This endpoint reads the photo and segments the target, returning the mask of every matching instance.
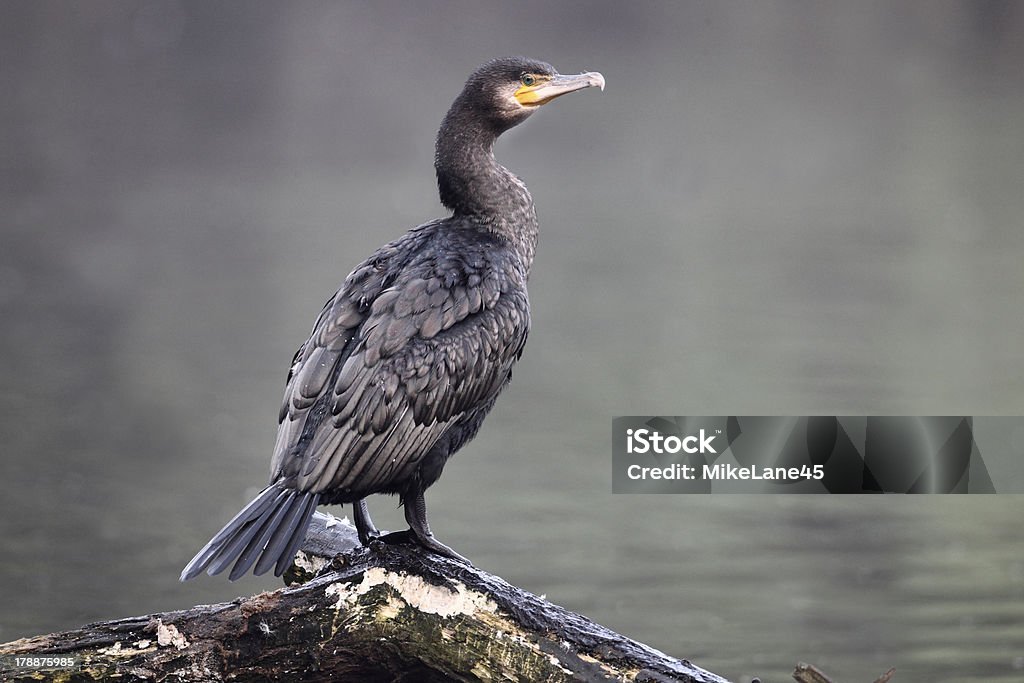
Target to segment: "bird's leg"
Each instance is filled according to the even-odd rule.
[[[410,525],[410,529],[416,541],[424,547],[438,554],[470,564],[469,560],[459,554],[436,539],[429,528],[423,489],[417,486],[413,491],[413,495],[404,499],[404,512],[407,521]]]
[[[359,540],[362,545],[367,546],[373,541],[381,537],[381,532],[374,525],[369,515],[365,499],[359,499],[353,505],[353,516]]]
[[[441,555],[470,564],[471,562],[435,538],[430,530],[426,515],[425,497],[422,490],[417,487],[409,494],[402,496],[402,502],[406,519],[410,525],[410,529],[398,532],[393,532],[378,536],[374,539],[389,545],[415,544]]]

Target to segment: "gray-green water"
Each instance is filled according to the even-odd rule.
[[[1024,414],[1024,123],[1024,11],[1014,2],[528,4],[498,8],[454,3],[422,10],[398,4],[7,3],[0,10],[0,227],[0,475],[0,641],[97,620],[222,600],[277,586],[271,579],[176,581],[183,562],[264,482],[286,366],[325,300],[352,266],[382,242],[439,213],[430,165],[435,128],[466,73],[489,56],[525,52],[568,71],[601,70],[609,88],[562,98],[501,141],[497,153],[532,189],[542,221],[541,245],[531,284],[535,328],[515,379],[477,440],[459,454],[427,497],[438,536],[488,570],[610,627],[736,680],[784,681],[798,660],[812,661],[842,681],[868,680],[894,665],[900,682],[1024,679],[1024,499],[1018,496],[955,497],[613,496],[610,492],[610,420],[617,414]],[[370,501],[377,522],[395,529],[401,517],[390,499]]]

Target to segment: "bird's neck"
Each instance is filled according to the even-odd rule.
[[[441,201],[456,217],[463,218],[468,225],[476,226],[510,242],[523,259],[527,269],[532,264],[538,236],[538,224],[532,198],[524,183],[494,159],[493,145],[499,133],[488,129],[475,118],[465,115],[458,109],[458,101],[445,118],[438,135],[435,158],[435,164]]]

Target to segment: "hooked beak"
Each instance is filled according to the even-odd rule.
[[[548,79],[531,86],[522,86],[513,94],[520,105],[533,107],[542,105],[562,95],[589,87],[598,87],[603,91],[605,84],[604,76],[597,72],[589,72],[576,75],[565,75],[557,74]]]

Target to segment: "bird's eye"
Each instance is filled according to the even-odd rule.
[[[535,77],[531,74],[523,74],[521,77],[521,83],[526,86],[533,86],[536,81]]]

